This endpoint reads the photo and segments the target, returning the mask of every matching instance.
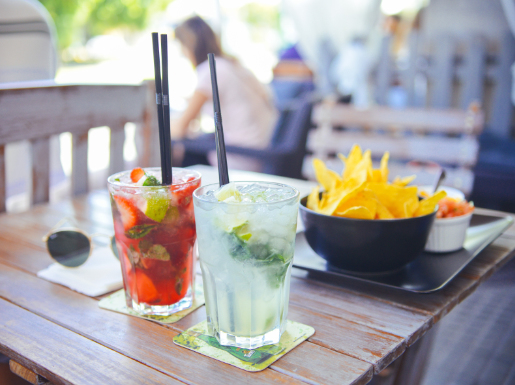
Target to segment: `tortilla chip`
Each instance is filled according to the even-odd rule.
[[[348,209],[339,216],[342,216],[347,218],[360,219],[368,219],[366,220],[374,219],[374,217],[370,211],[365,207],[360,206],[356,206]]]
[[[406,186],[413,181],[416,177],[415,175],[411,175],[413,176],[409,176],[401,178],[398,176],[396,177],[392,183],[396,185],[404,187]]]
[[[426,198],[421,201],[420,202],[418,209],[414,212],[414,216],[421,216],[430,214],[435,211],[436,206],[440,200],[444,198],[447,195],[445,191],[441,190],[430,197]]]
[[[388,166],[389,156],[389,152],[385,152],[383,155],[383,156],[380,163],[380,170],[382,178],[381,182],[387,183],[388,181],[389,171]]]
[[[332,170],[328,169],[324,163],[324,162],[319,159],[315,158],[313,161],[313,165],[315,172],[316,177],[318,181],[326,191],[330,190],[336,185],[338,181],[342,181],[340,177],[337,173]]]
[[[377,209],[377,201],[373,192],[369,190],[362,190],[353,197],[345,201],[339,205],[335,211],[334,215],[341,216],[345,216],[344,213],[348,210],[353,207],[365,207],[369,211],[372,216],[371,220],[375,217]]]
[[[319,195],[319,188],[318,186],[313,188],[307,199],[306,206],[310,209],[315,211],[319,211],[320,204]]]

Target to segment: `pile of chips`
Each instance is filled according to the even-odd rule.
[[[307,204],[308,208],[322,214],[358,219],[392,219],[416,217],[432,213],[440,200],[446,196],[445,190],[419,201],[417,186],[407,186],[414,180],[415,176],[403,178],[396,177],[392,183],[388,183],[389,172],[388,168],[389,152],[385,153],[381,160],[379,169],[373,169],[370,149],[363,153],[359,145],[354,145],[347,158],[340,153],[338,155],[344,164],[344,169],[341,175],[327,168],[321,159],[314,159],[313,163],[317,180],[324,191],[323,191],[320,199],[320,186],[315,187],[308,197]]]

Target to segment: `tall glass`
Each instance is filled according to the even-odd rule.
[[[219,202],[212,193],[218,189],[218,184],[206,186],[194,191],[194,200],[200,263],[202,271],[208,326],[209,333],[217,338],[221,345],[234,346],[251,349],[278,342],[286,327],[291,269],[294,247],[298,209],[299,193],[296,189],[283,184],[259,182],[235,182],[239,192],[240,203],[231,198]]]
[[[121,264],[127,306],[142,314],[150,315],[168,315],[187,308],[191,306],[194,294],[194,261],[193,248],[196,238],[196,234],[192,195],[193,191],[200,186],[200,174],[192,170],[173,168],[173,184],[169,186],[143,186],[131,182],[130,171],[126,171],[115,174],[108,178],[108,188],[110,193],[116,242]],[[153,175],[160,180],[161,174],[160,168],[149,168],[144,170],[147,176]]]

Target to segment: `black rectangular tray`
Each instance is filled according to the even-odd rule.
[[[462,249],[458,251],[444,254],[423,252],[412,262],[400,270],[393,273],[360,274],[328,267],[326,261],[315,253],[308,244],[303,231],[297,233],[293,266],[314,273],[318,278],[326,276],[351,278],[371,282],[377,284],[419,293],[428,293],[441,289],[448,283],[471,261],[485,248],[502,234],[513,222],[513,218],[509,216],[501,217],[477,214],[473,214],[464,245]]]

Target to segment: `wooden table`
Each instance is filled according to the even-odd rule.
[[[97,305],[98,298],[91,298],[36,277],[36,273],[51,263],[40,237],[63,216],[73,215],[81,228],[90,233],[112,231],[112,217],[107,191],[96,191],[69,201],[35,206],[26,213],[0,215],[0,351],[28,369],[56,384],[166,384],[181,383],[196,384],[257,383],[364,384],[394,361],[457,304],[473,292],[485,280],[513,256],[515,248],[515,230],[511,228],[486,249],[443,289],[432,294],[418,294],[383,288],[349,279],[339,286],[308,280],[304,272],[294,269],[291,287],[289,318],[312,326],[317,330],[313,336],[262,372],[249,373],[172,344],[173,336],[206,318],[203,306],[177,323],[167,326],[100,309]],[[313,183],[243,172],[232,172],[232,180],[266,179],[285,182],[296,186],[306,195]],[[205,182],[217,181],[216,171],[207,167],[199,167]],[[479,212],[497,213],[478,209]]]

